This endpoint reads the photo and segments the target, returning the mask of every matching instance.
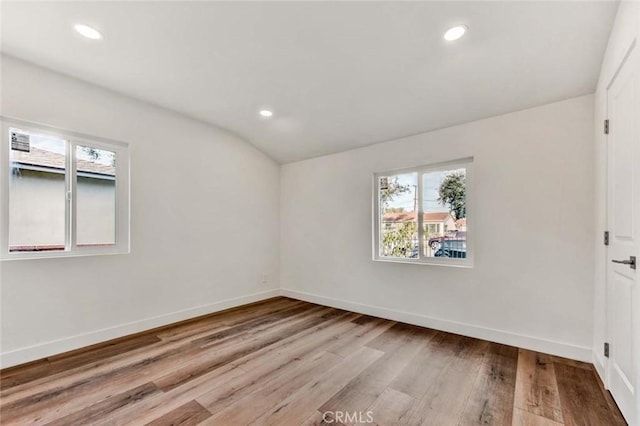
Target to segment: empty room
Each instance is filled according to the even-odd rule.
[[[640,160],[640,0],[563,1],[4,1],[0,4],[0,425],[235,425],[640,426]]]

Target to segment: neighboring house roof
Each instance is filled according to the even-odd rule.
[[[416,212],[388,212],[383,215],[383,222],[407,222],[416,220]],[[423,222],[445,222],[450,216],[452,219],[451,213],[447,212],[424,212],[423,215]]]
[[[12,151],[12,162],[27,165],[43,167],[62,170],[65,166],[65,156],[60,154],[33,147],[32,146],[30,152]],[[115,167],[107,164],[98,163],[79,159],[77,162],[77,170],[80,172],[85,172],[111,176],[115,176]]]

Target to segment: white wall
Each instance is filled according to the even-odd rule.
[[[594,140],[595,152],[594,162],[595,176],[595,214],[596,224],[594,229],[596,238],[595,247],[595,280],[594,333],[593,346],[594,357],[593,362],[604,381],[605,359],[603,355],[603,344],[607,340],[606,325],[606,250],[602,242],[602,236],[607,227],[606,209],[607,185],[606,173],[607,157],[606,137],[603,132],[603,122],[606,118],[607,110],[607,87],[613,79],[615,73],[635,40],[636,44],[635,49],[639,49],[640,37],[640,2],[623,1],[620,5],[607,47],[595,96],[595,136]]]
[[[126,255],[1,262],[0,269],[2,308],[2,366],[8,366],[275,294],[281,281],[284,293],[296,297],[590,361],[593,332],[594,215],[593,210],[593,95],[320,158],[279,166],[239,138],[216,128],[8,57],[2,57],[2,114],[130,143],[132,160],[132,254]],[[373,262],[371,258],[372,174],[376,171],[444,161],[474,155],[476,250],[474,269],[466,269]],[[262,283],[262,274],[270,274],[270,283]]]
[[[593,329],[594,220],[593,201],[593,96],[589,95],[544,106],[337,154],[285,165],[281,169],[281,281],[284,293],[296,297],[524,347],[590,361]],[[374,172],[457,159],[474,156],[475,238],[475,266],[471,269],[377,262],[371,261],[372,207],[372,176]]]
[[[73,258],[9,261],[0,263],[2,309],[1,348],[4,367],[231,306],[277,294],[279,258],[279,165],[237,137],[219,129],[82,82],[3,56],[1,66],[2,114],[101,137],[129,142],[131,153],[131,203],[132,217],[131,254]],[[263,273],[270,274],[270,283],[262,283]]]

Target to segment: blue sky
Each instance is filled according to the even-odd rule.
[[[447,174],[464,170],[453,170],[449,171],[442,171],[425,173],[423,176],[423,211],[428,212],[438,212],[449,211],[448,207],[444,207],[437,201],[438,195],[438,190],[442,181]],[[411,186],[411,191],[396,197],[389,203],[389,207],[401,207],[408,211],[414,211],[415,193],[417,185],[417,173],[408,173],[397,175],[399,184]]]

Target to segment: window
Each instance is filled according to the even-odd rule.
[[[2,174],[2,235],[0,239],[2,258],[7,259],[125,253],[129,251],[129,161],[127,144],[95,138],[15,120],[2,119],[2,163],[6,165]]]
[[[374,199],[375,220],[374,235],[374,260],[429,264],[440,264],[464,266],[472,266],[472,247],[471,242],[472,230],[469,225],[468,217],[471,212],[471,200],[472,158],[457,161],[375,174],[374,179],[375,194]]]

